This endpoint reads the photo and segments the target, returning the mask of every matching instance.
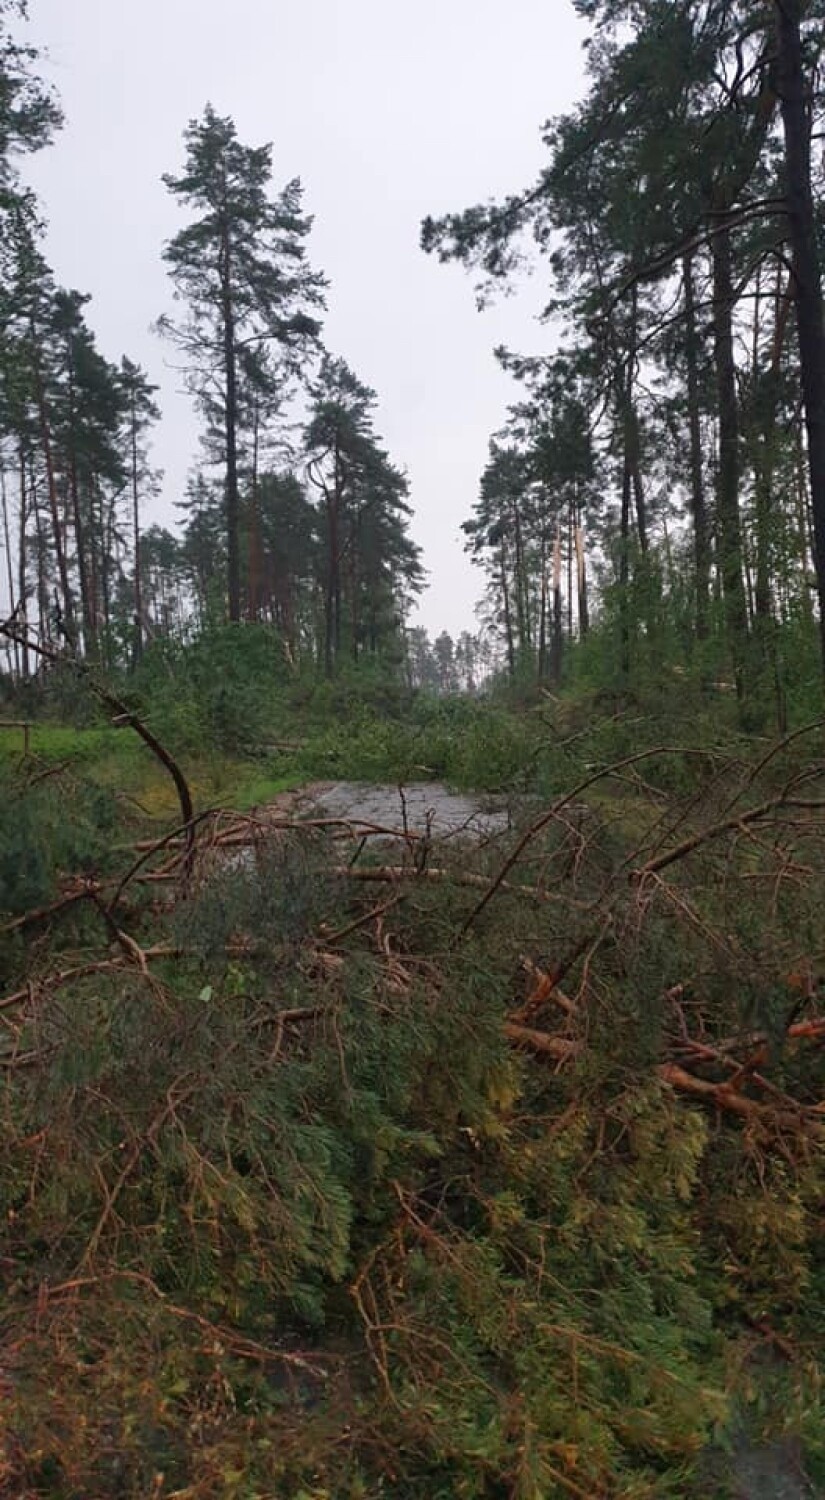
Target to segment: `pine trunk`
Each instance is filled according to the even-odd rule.
[[[541,581],[539,629],[538,668],[537,674],[539,682],[544,682],[547,670],[547,627],[548,605],[547,550],[546,535],[542,532],[541,547]]]
[[[36,356],[36,336],[34,326],[31,330],[32,350],[32,363],[41,442],[46,473],[47,490],[52,528],[52,539],[57,565],[63,614],[62,629],[67,640],[74,646],[74,609],[65,550],[63,530],[59,513],[57,486],[54,468],[51,429],[45,391],[40,366]]]
[[[683,261],[683,270],[685,305],[685,341],[687,376],[687,395],[690,451],[691,502],[694,542],[695,595],[695,626],[697,638],[704,641],[708,633],[710,566],[709,530],[705,491],[701,423],[699,364],[699,341],[697,327],[693,265],[693,255],[687,254]]]
[[[231,250],[228,225],[224,224],[222,230],[221,259],[221,298],[223,346],[225,454],[226,466],[226,518],[228,614],[230,622],[240,622],[241,614],[240,543],[240,505],[237,442],[237,371],[235,337],[235,312],[233,299]]]
[[[253,621],[260,619],[261,607],[262,551],[259,494],[259,429],[260,423],[258,403],[256,399],[254,412],[252,465],[248,546],[248,620]]]
[[[5,469],[0,462],[0,498],[2,505],[3,530],[6,556],[7,576],[7,584],[9,596],[9,610],[12,617],[16,612],[16,605],[10,529],[6,483]],[[14,676],[20,678],[20,664],[18,643],[15,639],[12,643],[12,654],[14,662]],[[25,604],[25,597],[20,595],[20,604]]]
[[[630,457],[626,447],[623,467],[620,530],[619,576],[620,667],[623,678],[629,679],[631,668],[631,627],[629,590],[630,568],[630,533],[632,486],[632,474]]]
[[[27,613],[27,541],[26,528],[28,516],[27,481],[27,455],[21,439],[19,453],[19,533],[18,556],[18,597],[25,621]],[[28,679],[30,672],[29,654],[28,647],[24,642],[22,646],[21,666],[23,678]],[[37,523],[38,518],[36,513],[35,518]]]
[[[748,632],[748,617],[743,582],[743,555],[739,495],[739,426],[733,334],[734,295],[730,230],[723,226],[713,238],[713,310],[719,432],[719,454],[717,500],[718,544],[728,633],[738,693],[741,698],[745,690],[744,665]]]
[[[506,558],[504,546],[502,544],[500,559],[500,576],[505,628],[509,675],[513,680],[516,670],[516,661],[509,589],[507,577]]]
[[[134,581],[133,596],[134,618],[133,655],[133,669],[139,663],[143,650],[143,617],[141,539],[139,507],[139,483],[137,414],[135,395],[132,390],[130,409],[131,475],[134,564]]]
[[[587,568],[583,533],[580,524],[576,532],[577,565],[578,583],[578,626],[580,638],[585,641],[589,632],[589,610]]]
[[[801,380],[808,444],[808,460],[823,657],[825,667],[825,322],[814,203],[811,180],[811,125],[813,80],[806,81],[801,30],[803,11],[801,0],[775,0],[778,65],[778,81],[785,141],[785,180],[793,262]]]
[[[89,552],[80,500],[77,450],[74,375],[71,346],[67,350],[68,385],[70,422],[69,427],[69,486],[74,532],[85,651],[87,655],[96,656],[96,623],[90,600],[89,568],[94,558],[94,527],[91,523],[92,546]]]

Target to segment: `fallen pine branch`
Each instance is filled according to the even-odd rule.
[[[701,830],[672,849],[634,870],[630,878],[639,882],[647,876],[657,873],[687,856],[703,845],[722,837],[725,833],[746,827],[769,816],[784,805],[784,797],[777,797],[764,802],[755,807],[720,821]]]
[[[327,1372],[317,1361],[322,1360],[327,1364],[340,1361],[341,1356],[322,1354],[305,1355],[297,1351],[283,1350],[259,1343],[243,1335],[237,1334],[224,1324],[217,1324],[192,1310],[174,1303],[147,1274],[125,1269],[118,1269],[94,1275],[78,1276],[53,1286],[43,1284],[38,1302],[38,1311],[41,1315],[50,1304],[59,1302],[84,1290],[99,1289],[104,1284],[122,1280],[144,1286],[171,1316],[191,1323],[207,1333],[214,1345],[222,1346],[240,1357],[264,1364],[278,1362],[288,1365],[317,1378],[326,1378]]]
[[[331,946],[339,944],[354,932],[368,925],[370,921],[378,919],[397,907],[403,899],[401,894],[394,896],[351,921],[345,926],[332,933],[323,932],[324,941]]]
[[[728,1082],[718,1083],[701,1079],[676,1063],[664,1063],[654,1070],[659,1080],[677,1091],[700,1098],[722,1110],[733,1113],[746,1120],[761,1121],[774,1127],[783,1125],[797,1130],[812,1113],[822,1113],[788,1101],[780,1108],[757,1101],[741,1093]],[[503,1032],[509,1041],[538,1055],[551,1057],[561,1065],[574,1061],[583,1051],[583,1043],[541,1032],[506,1021]]]
[[[70,982],[98,974],[123,970],[126,966],[125,957],[114,959],[103,959],[55,972],[36,980],[30,980],[20,989],[0,999],[0,1012],[32,1000],[39,990],[55,990]]]
[[[717,1083],[700,1079],[677,1064],[668,1063],[659,1065],[656,1072],[661,1081],[676,1089],[715,1104],[718,1108],[734,1113],[745,1119],[760,1120],[773,1124],[786,1124],[798,1129],[806,1110],[800,1105],[793,1111],[780,1111],[776,1108],[752,1099],[740,1093],[728,1083]]]
[[[180,826],[161,838],[143,842],[135,847],[140,851],[138,857],[120,880],[109,903],[108,910],[113,913],[125,888],[139,873],[142,868],[154,855],[165,849],[179,847],[188,849],[189,845],[185,841],[193,834],[196,827],[216,814],[217,809],[207,809],[192,818],[189,824]],[[153,872],[152,879],[165,878],[171,873],[165,868],[162,872]]]
[[[506,878],[525,851],[540,833],[558,818],[559,814],[593,785],[643,761],[657,756],[700,754],[704,752],[688,750],[683,747],[658,746],[632,754],[593,772],[579,782],[571,791],[560,798],[528,828],[518,841],[492,881],[485,881],[485,895],[468,916],[461,930],[460,937],[465,935],[500,889],[506,889]]]
[[[7,933],[19,930],[46,920],[100,893],[104,887],[100,882],[87,881],[79,888],[66,892],[52,903],[26,912],[14,919],[0,926],[0,933]]]
[[[511,1014],[510,1019],[517,1023],[523,1023],[533,1015],[546,1003],[551,1002],[556,1004],[571,1017],[578,1015],[578,1007],[558,986],[558,977],[555,972],[548,972],[540,967],[528,957],[523,957],[522,968],[529,978],[533,980],[533,985],[524,1004],[518,1011]]]
[[[789,1095],[783,1092],[758,1070],[767,1061],[767,1046],[761,1046],[746,1062],[741,1062],[731,1055],[719,1052],[716,1048],[705,1043],[688,1039],[681,1043],[678,1050],[682,1056],[686,1055],[698,1062],[711,1063],[723,1068],[732,1075],[726,1081],[725,1086],[740,1093],[743,1083],[750,1082],[774,1098],[778,1104],[793,1110],[797,1108],[811,1110],[815,1113],[821,1113],[819,1106],[801,1106]]]
[[[508,1040],[533,1052],[552,1057],[561,1063],[570,1062],[582,1053],[583,1045],[580,1041],[560,1037],[532,1029],[511,1021],[504,1021],[504,1034]]]
[[[358,867],[338,866],[331,869],[330,874],[363,882],[394,883],[405,880],[442,882],[475,889],[486,889],[490,883],[486,877],[463,871],[453,871],[438,867],[420,869],[410,866],[390,866]],[[502,882],[500,888],[510,893],[548,903],[563,903],[580,907],[587,905],[579,901],[573,902],[569,897],[546,891],[536,886],[525,886]]]

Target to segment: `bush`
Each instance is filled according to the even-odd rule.
[[[112,834],[120,819],[115,798],[109,791],[72,776],[70,789],[65,782],[48,778],[31,785],[25,772],[17,773],[0,771],[0,911],[15,916],[54,898],[60,873],[93,875],[110,866]]]
[[[147,712],[160,737],[175,750],[243,754],[259,750],[276,723],[289,671],[278,632],[265,625],[241,625],[213,626],[185,646],[162,642],[148,650],[130,687]]]

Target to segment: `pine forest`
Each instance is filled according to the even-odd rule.
[[[823,0],[521,0],[404,15],[370,0],[318,0],[315,18],[248,0],[232,16],[209,0],[177,56],[181,6],[146,7],[147,44],[208,102],[168,137],[169,98],[130,110],[140,72],[126,42],[108,66],[125,103],[112,140],[132,144],[104,213],[121,245],[154,243],[142,339],[143,282],[108,291],[87,198],[101,178],[67,101],[112,87],[99,73],[121,9],[73,0],[55,68],[48,39],[54,0],[0,2],[0,1500],[806,1500],[825,1495],[825,12]],[[291,87],[310,102],[285,140],[246,131]],[[69,244],[40,182],[56,160],[78,200]],[[509,129],[532,77],[544,104],[527,135]],[[262,72],[239,77],[235,45],[251,25]],[[278,47],[279,30],[308,39],[306,57]],[[525,17],[551,45],[532,59]],[[456,335],[477,329],[489,367]],[[392,134],[410,98],[409,136]]]

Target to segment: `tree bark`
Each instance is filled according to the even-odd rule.
[[[509,674],[513,680],[516,670],[516,660],[513,633],[513,627],[507,573],[505,549],[502,542],[500,556],[500,580],[502,593]]]
[[[34,521],[36,537],[38,624],[38,639],[40,643],[47,642],[52,638],[49,595],[50,581],[48,570],[48,543],[38,502],[37,489],[33,460],[31,454],[28,457],[28,481],[29,509]],[[21,446],[21,503],[25,505],[25,472],[26,460]],[[25,536],[21,544],[25,547]],[[55,601],[58,596],[55,589]]]
[[[326,674],[331,675],[340,650],[340,634],[341,590],[340,574],[341,556],[340,530],[341,482],[340,444],[336,436],[334,456],[334,470],[332,487],[324,486],[327,511],[328,553],[325,605],[325,642],[324,653]]]
[[[226,506],[228,618],[232,622],[239,622],[241,617],[240,548],[239,541],[240,507],[237,442],[237,374],[235,336],[235,314],[233,298],[231,249],[228,224],[225,220],[222,226],[221,259],[221,301],[223,332],[225,456],[226,464],[225,502]]]
[[[562,675],[563,649],[563,616],[561,535],[560,522],[557,522],[557,527],[553,558],[553,625],[552,648],[552,675],[555,685],[560,684]]]
[[[631,319],[629,331],[623,418],[625,452],[630,474],[635,509],[640,552],[643,558],[647,554],[649,543],[646,499],[641,470],[641,451],[640,428],[634,393],[638,352],[638,287],[635,283],[631,292]]]
[[[66,351],[69,403],[69,488],[75,537],[77,576],[79,584],[85,653],[90,656],[96,655],[96,621],[90,598],[89,565],[94,559],[94,530],[93,521],[90,527],[92,541],[91,552],[87,546],[87,539],[80,501],[77,449],[74,366],[70,334],[67,339]]]
[[[528,587],[520,512],[518,503],[515,499],[512,506],[515,550],[515,588],[519,655],[524,659],[532,646],[529,614]]]
[[[248,607],[247,612],[249,621],[257,621],[260,617],[261,607],[262,555],[261,528],[259,494],[259,453],[260,421],[259,404],[256,397],[254,409],[252,463],[248,544]]]
[[[701,425],[699,363],[699,344],[697,328],[693,266],[693,255],[689,253],[683,259],[683,275],[685,302],[685,343],[687,374],[687,396],[690,450],[691,506],[694,540],[695,595],[695,627],[697,639],[704,640],[708,633],[710,563],[709,531],[705,491]]]
[[[579,553],[578,562],[579,581],[578,586],[578,599],[579,633],[582,640],[586,639],[589,633],[589,608],[587,575],[583,539],[579,530],[577,545],[577,549]]]
[[[743,557],[739,494],[739,426],[733,334],[734,294],[730,229],[721,226],[712,243],[714,336],[719,429],[719,458],[717,504],[718,541],[727,625],[738,695],[742,697],[745,691],[744,664],[748,631],[748,616],[742,577]]]
[[[18,583],[18,597],[24,622],[27,617],[27,546],[26,527],[28,516],[27,483],[27,452],[21,438],[19,452],[19,508]],[[27,642],[22,645],[22,674],[24,679],[28,679],[30,675],[29,651]],[[41,607],[40,630],[44,628],[43,612]],[[39,517],[35,509],[35,521],[39,532]],[[43,604],[38,593],[38,603]]]
[[[541,543],[541,565],[539,634],[537,676],[540,683],[545,680],[547,668],[547,627],[548,605],[547,552],[546,532],[542,532]]]
[[[630,530],[632,487],[632,471],[630,455],[625,446],[623,466],[620,529],[619,584],[620,650],[620,667],[622,675],[625,680],[629,679],[631,670],[631,627],[629,589],[630,569]]]
[[[138,428],[135,390],[132,388],[130,399],[130,433],[132,508],[134,567],[133,605],[134,609],[133,670],[141,659],[143,649],[143,614],[141,540],[139,505]]]
[[[0,461],[0,500],[2,504],[3,531],[6,556],[7,585],[9,593],[9,609],[12,616],[16,613],[15,589],[6,482],[5,468]],[[14,674],[19,680],[20,672],[19,644],[15,641],[13,645]],[[21,593],[20,603],[25,605],[25,597]]]
[[[823,660],[825,669],[825,319],[811,177],[811,79],[806,81],[801,30],[803,10],[801,0],[775,0],[778,82],[784,134],[786,193],[793,261],[801,381],[807,434],[808,459]]]
[[[74,644],[74,609],[58,503],[57,488],[54,467],[49,416],[42,374],[36,352],[36,332],[33,324],[31,328],[32,358],[32,368],[46,476],[54,547],[63,606],[63,632],[69,643]]]

